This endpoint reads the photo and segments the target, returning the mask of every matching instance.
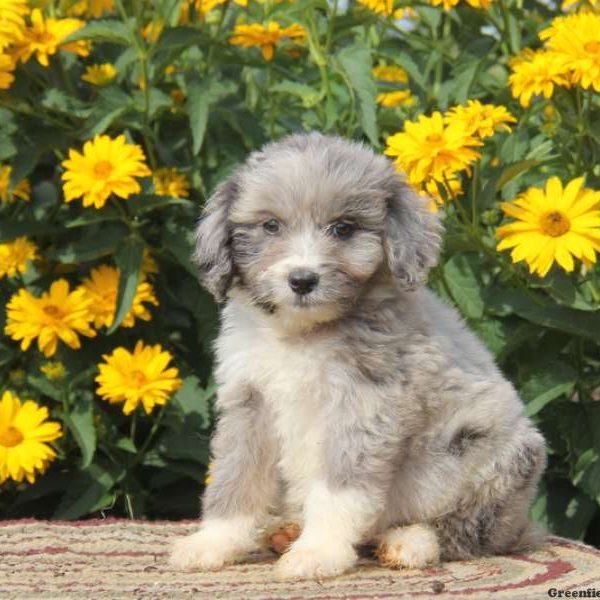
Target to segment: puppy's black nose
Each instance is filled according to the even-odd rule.
[[[312,271],[301,269],[292,271],[289,275],[288,280],[290,287],[296,294],[303,295],[310,293],[317,285],[319,280],[318,274]]]

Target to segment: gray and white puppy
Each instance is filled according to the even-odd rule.
[[[387,160],[358,143],[314,133],[287,137],[254,153],[210,198],[197,232],[196,260],[203,284],[225,305],[217,344],[218,424],[213,443],[213,480],[206,490],[199,532],[175,542],[170,564],[184,569],[216,569],[239,560],[263,545],[272,515],[300,524],[301,534],[277,563],[276,574],[284,578],[318,578],[337,575],[354,567],[357,544],[378,542],[380,562],[391,567],[423,567],[440,561],[519,550],[534,539],[527,514],[546,460],[543,438],[524,414],[523,404],[480,341],[468,331],[458,314],[422,286],[437,258],[442,234],[440,222]]]

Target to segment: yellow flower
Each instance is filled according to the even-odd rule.
[[[288,27],[282,28],[279,22],[269,21],[266,26],[256,23],[252,24],[236,25],[233,36],[229,38],[229,43],[233,45],[239,45],[245,47],[251,47],[256,46],[260,47],[264,59],[268,61],[273,59],[275,45],[286,38],[300,43],[306,39],[306,32],[302,26],[295,24]]]
[[[434,112],[431,117],[419,116],[417,122],[406,121],[404,131],[387,138],[385,154],[396,157],[395,164],[398,169],[406,172],[411,183],[417,185],[429,179],[434,179],[441,182],[452,177],[458,171],[467,169],[472,162],[481,156],[473,147],[481,146],[482,142],[471,135],[461,123],[457,122],[445,125],[441,112]]]
[[[419,191],[424,196],[430,200],[428,207],[432,212],[437,212],[442,205],[448,200],[452,200],[463,193],[461,181],[457,177],[453,177],[442,183],[434,181],[436,180],[431,179],[425,182]],[[445,191],[445,195],[440,193],[439,184]]]
[[[445,11],[448,11],[452,8],[458,4],[459,0],[430,0],[430,3],[434,6],[439,6],[441,5]]]
[[[156,194],[162,196],[167,196],[185,198],[189,196],[189,183],[185,174],[181,173],[176,168],[162,168],[156,170],[153,174],[153,182]]]
[[[24,201],[30,201],[30,185],[27,179],[22,180],[12,187],[12,190],[10,187],[10,182],[12,171],[12,167],[8,165],[0,165],[0,202],[6,203],[10,203],[14,202],[15,198],[19,198]]]
[[[48,362],[41,366],[40,365],[40,370],[48,379],[52,381],[56,381],[64,378],[68,373],[66,368],[64,364],[60,361],[55,361],[53,362]]]
[[[25,237],[20,237],[11,242],[0,244],[0,279],[5,276],[13,277],[18,273],[24,273],[27,268],[27,263],[38,258],[37,251],[37,247]]]
[[[571,79],[573,83],[578,83],[585,89],[592,87],[596,92],[600,92],[600,15],[587,12],[574,14],[554,19],[550,27],[540,32],[540,38],[546,41],[546,47],[557,55],[571,73]]]
[[[563,12],[567,12],[572,9],[577,10],[581,12],[592,12],[597,11],[600,6],[600,2],[597,0],[564,0],[561,5],[561,9]]]
[[[66,38],[84,26],[85,22],[81,20],[69,18],[62,19],[44,18],[39,9],[33,9],[31,13],[31,26],[25,29],[22,40],[15,51],[15,55],[23,62],[28,61],[34,53],[40,64],[47,67],[49,63],[49,56],[54,55],[60,49],[72,52],[82,56],[87,56],[91,50],[88,42],[84,41],[62,44]]]
[[[0,3],[0,53],[9,46],[19,42],[22,38],[25,22],[23,17],[28,14],[29,10],[27,0],[3,0]]]
[[[449,110],[445,117],[446,123],[461,122],[470,134],[483,138],[491,136],[498,130],[511,131],[507,123],[515,123],[516,119],[508,111],[504,106],[497,106],[490,104],[483,104],[477,100],[469,100],[466,105],[456,106]]]
[[[81,78],[81,79],[94,85],[103,86],[113,81],[117,74],[116,68],[111,63],[106,63],[104,64],[100,64],[88,66]]]
[[[68,8],[67,13],[70,16],[83,16],[96,19],[102,17],[105,12],[112,12],[114,7],[113,4],[113,0],[80,0]]]
[[[386,107],[394,107],[402,105],[407,106],[413,106],[416,104],[416,100],[411,94],[410,90],[398,90],[398,91],[379,93],[376,99],[377,104]]]
[[[95,379],[99,386],[97,392],[105,400],[112,404],[124,402],[123,412],[127,415],[131,414],[141,403],[146,413],[150,413],[155,405],[164,405],[170,397],[181,385],[178,369],[174,367],[166,368],[173,357],[168,351],[164,351],[160,345],[150,346],[145,346],[142,341],[138,341],[132,353],[123,347],[116,348],[112,354],[102,356],[105,362],[98,365],[100,373]]]
[[[82,286],[91,300],[90,310],[94,319],[94,325],[97,329],[103,326],[110,327],[113,323],[116,307],[120,273],[119,269],[105,265],[102,265],[91,270],[90,277],[84,280]],[[147,321],[151,320],[151,315],[144,303],[158,305],[158,301],[155,296],[151,284],[143,281],[138,284],[134,299],[130,310],[122,321],[121,326],[126,327],[133,327],[136,318]]]
[[[389,82],[404,83],[404,84],[408,83],[408,75],[404,69],[395,65],[379,65],[372,69],[373,78],[383,81]]]
[[[164,23],[161,19],[157,19],[150,22],[143,28],[142,33],[144,39],[151,43],[155,43],[158,39],[164,28]],[[140,87],[144,88],[140,84]]]
[[[501,251],[512,248],[511,257],[513,262],[526,261],[531,273],[536,273],[541,277],[545,276],[555,261],[566,271],[571,272],[574,268],[573,256],[589,265],[596,263],[596,252],[600,251],[600,192],[583,187],[583,178],[578,178],[569,182],[564,189],[560,180],[556,177],[552,177],[546,182],[545,189],[530,188],[511,203],[501,203],[501,209],[516,220],[497,229],[497,237],[501,240],[496,248]]]
[[[10,55],[0,53],[0,89],[9,89],[12,84],[14,80],[13,72],[15,68],[15,64],[13,59]]]
[[[197,12],[201,15],[205,15],[219,5],[224,4],[227,0],[195,0],[194,4]]]
[[[493,0],[466,0],[469,5],[474,8],[487,10],[491,5]]]
[[[71,348],[76,349],[81,347],[79,335],[93,337],[97,334],[90,326],[93,316],[90,310],[91,301],[87,296],[84,290],[80,288],[70,292],[68,281],[61,279],[52,283],[49,292],[45,292],[38,298],[23,288],[13,295],[7,306],[7,323],[4,332],[16,341],[22,340],[20,346],[23,351],[27,350],[36,337],[39,350],[48,358],[56,352],[59,339]]]
[[[30,483],[34,483],[37,474],[43,473],[51,461],[56,457],[56,452],[46,443],[57,439],[62,435],[60,423],[48,421],[49,413],[47,408],[41,406],[30,400],[23,402],[15,395],[9,391],[5,391],[0,401],[0,484],[6,482],[9,478],[16,482],[22,482],[24,478]]]
[[[554,91],[554,86],[569,86],[569,81],[564,62],[557,54],[541,50],[534,52],[526,48],[521,54],[510,61],[510,65],[512,72],[509,78],[509,82],[513,97],[518,98],[523,107],[529,106],[533,95],[543,94],[544,98],[550,98]]]
[[[127,143],[124,134],[112,139],[106,135],[98,135],[91,141],[87,141],[83,147],[83,154],[73,149],[69,150],[69,158],[61,163],[66,170],[63,174],[65,201],[68,202],[83,197],[83,205],[102,208],[111,194],[127,200],[131,195],[141,191],[141,186],[135,178],[149,176],[151,172],[146,165],[144,153],[140,146]]]
[[[394,0],[358,0],[358,3],[364,6],[376,14],[380,14],[390,16],[395,13],[394,8]]]

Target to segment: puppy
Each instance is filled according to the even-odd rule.
[[[213,570],[235,562],[264,545],[274,515],[297,525],[301,533],[277,562],[276,573],[281,578],[324,578],[353,569],[359,544],[376,542],[381,563],[391,567],[421,568],[438,562],[520,550],[534,539],[527,515],[546,459],[544,438],[524,415],[522,403],[480,341],[467,329],[458,314],[423,287],[428,271],[436,262],[442,234],[439,220],[385,158],[357,143],[313,133],[288,137],[251,154],[247,162],[215,190],[198,228],[195,258],[203,285],[224,305],[221,332],[216,344],[219,420],[213,442],[213,480],[206,489],[199,532],[175,542],[170,563],[180,569]]]

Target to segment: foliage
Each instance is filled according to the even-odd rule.
[[[600,277],[595,261],[598,244],[597,199],[587,207],[586,254],[571,246],[571,262],[557,250],[545,275],[537,262],[532,274],[518,256],[497,249],[499,225],[514,222],[510,206],[517,195],[557,177],[563,185],[584,176],[586,189],[598,188],[600,146],[598,82],[589,79],[598,72],[600,39],[592,6],[580,7],[589,69],[560,51],[562,30],[551,41],[537,37],[561,11],[533,1],[402,3],[368,0],[342,7],[334,0],[258,1],[202,0],[57,0],[33,3],[42,10],[34,12],[19,0],[9,0],[0,14],[0,244],[0,294],[4,305],[23,289],[10,318],[1,311],[0,326],[21,318],[0,341],[0,388],[49,408],[51,419],[62,424],[63,437],[50,443],[58,455],[34,484],[6,481],[0,497],[1,514],[76,518],[97,513],[155,517],[194,516],[208,461],[208,442],[212,420],[211,345],[217,326],[217,306],[197,284],[190,260],[194,224],[207,193],[252,150],[289,132],[316,129],[364,140],[408,170],[413,184],[435,197],[433,209],[442,210],[447,230],[445,254],[431,278],[431,286],[460,311],[489,347],[550,443],[550,463],[533,515],[558,533],[600,542]],[[128,398],[131,415],[123,414],[124,395],[98,396],[98,369],[121,347],[122,363],[139,341],[159,346],[171,374],[165,403]],[[68,281],[66,301],[77,314],[70,336],[41,339],[44,322],[24,331],[51,300],[38,299],[58,280]],[[474,134],[448,123],[471,98],[506,109],[503,118]],[[459,144],[458,162],[414,155],[450,142]],[[34,47],[34,33],[44,28],[58,36],[55,46]],[[405,123],[421,124],[412,132],[426,141],[407,152]],[[140,391],[149,373],[131,366],[129,385]],[[105,282],[108,297],[89,300],[95,277]],[[544,241],[563,234],[564,221],[550,232],[534,224]],[[31,337],[31,347],[24,351],[16,342],[18,332]],[[533,68],[544,71],[545,82],[533,90]],[[119,160],[111,163],[110,144],[119,140]],[[14,3],[13,21],[1,20]],[[540,52],[535,64],[527,48]]]

